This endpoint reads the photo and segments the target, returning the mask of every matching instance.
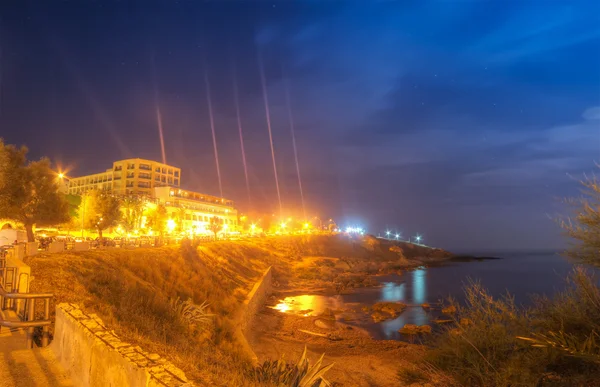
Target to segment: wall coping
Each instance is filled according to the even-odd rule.
[[[140,347],[124,342],[116,335],[114,331],[108,329],[102,320],[95,314],[88,314],[84,312],[76,304],[62,303],[57,305],[57,317],[60,310],[65,317],[76,323],[86,334],[90,335],[97,339],[100,344],[111,350],[118,352],[125,362],[133,363],[137,368],[145,370],[151,380],[155,385],[164,386],[194,386],[188,380],[183,372],[158,354],[151,354],[144,351]],[[55,347],[55,350],[61,350]]]

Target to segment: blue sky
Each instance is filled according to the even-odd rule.
[[[559,198],[577,193],[577,178],[595,169],[594,162],[600,160],[600,6],[591,1],[430,1],[300,2],[157,3],[151,6],[100,5],[75,7],[11,6],[0,12],[2,67],[0,134],[8,142],[29,144],[33,154],[59,158],[80,173],[103,169],[111,160],[131,155],[160,158],[153,98],[156,87],[165,121],[167,158],[182,168],[189,188],[214,193],[217,186],[203,80],[204,63],[208,64],[215,109],[215,120],[224,177],[225,195],[245,205],[245,187],[232,94],[231,63],[235,61],[240,82],[240,100],[255,207],[274,211],[276,198],[257,64],[258,52],[264,60],[277,160],[285,208],[298,208],[299,201],[284,92],[284,78],[289,85],[302,175],[310,211],[365,225],[375,232],[391,228],[411,236],[420,231],[431,244],[452,248],[538,248],[562,246],[559,231],[548,217],[563,210]]]

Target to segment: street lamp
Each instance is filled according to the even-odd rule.
[[[400,236],[399,234],[395,234],[396,241],[397,240],[398,240]]]
[[[386,231],[386,236],[389,240],[389,237],[391,233],[390,231]]]

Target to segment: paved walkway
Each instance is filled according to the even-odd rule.
[[[72,383],[56,359],[52,351],[49,347],[43,348],[25,349],[26,343],[26,336],[24,330],[12,330],[3,326],[0,330],[0,387],[73,387]],[[16,319],[13,313],[12,316],[9,311],[5,311],[10,319]]]

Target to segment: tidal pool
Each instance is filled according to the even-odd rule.
[[[366,329],[375,339],[405,339],[397,331],[406,324],[427,324],[436,325],[432,321],[441,317],[439,310],[425,310],[420,305],[424,303],[436,303],[451,296],[460,302],[464,301],[463,287],[471,280],[479,280],[493,296],[500,296],[508,291],[513,295],[518,304],[527,304],[530,300],[529,295],[534,293],[551,295],[565,286],[564,280],[572,266],[554,253],[538,254],[510,254],[498,255],[505,259],[467,262],[455,262],[433,267],[422,267],[396,275],[374,277],[380,282],[381,286],[376,287],[355,289],[354,293],[334,296],[314,295],[307,294],[287,297],[271,307],[282,312],[316,316],[328,309],[339,311],[335,317],[347,323]],[[398,317],[375,324],[370,316],[363,312],[360,307],[369,306],[381,301],[400,302],[410,305]]]

